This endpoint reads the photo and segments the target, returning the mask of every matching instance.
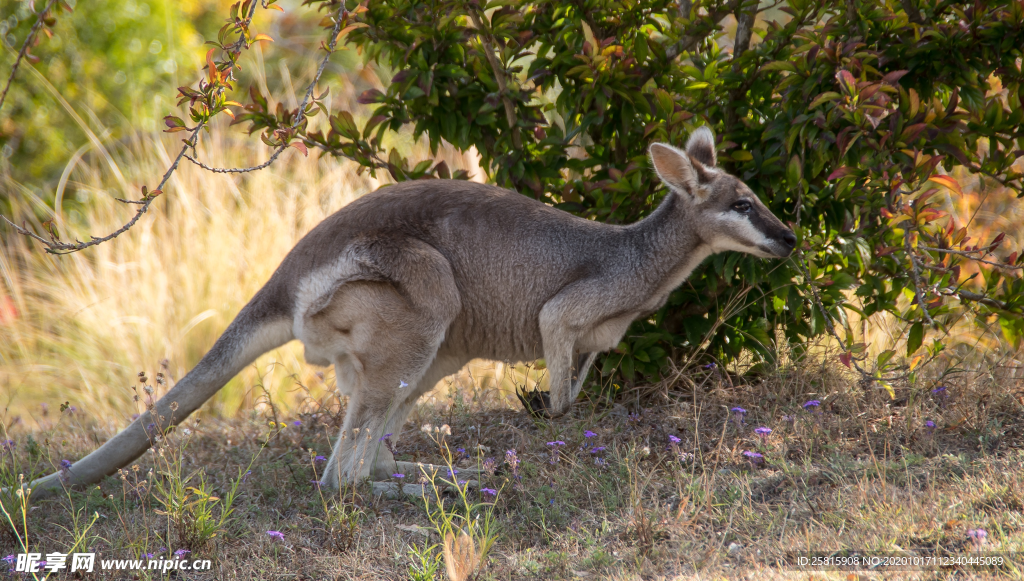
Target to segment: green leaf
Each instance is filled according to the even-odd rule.
[[[919,349],[922,344],[924,331],[922,322],[918,321],[911,326],[908,336],[907,343],[907,356],[909,357]]]
[[[877,365],[879,369],[883,368],[886,364],[895,354],[895,350],[886,350],[879,354],[877,358]]]

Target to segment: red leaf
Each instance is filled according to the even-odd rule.
[[[854,169],[844,166],[837,169],[828,176],[827,181],[831,181],[845,177],[854,171],[852,170]]]
[[[1005,237],[1005,233],[1001,232],[992,241],[989,246],[989,250],[991,251],[998,247],[1001,242]]]
[[[839,356],[840,361],[848,368],[851,368],[852,352],[848,351]]]
[[[894,71],[887,74],[882,78],[882,82],[891,85],[896,85],[900,78],[901,78],[909,72],[906,70],[897,70],[899,71]]]
[[[289,147],[293,147],[303,153],[304,156],[308,156],[308,151],[306,145],[301,141],[294,141],[289,144]]]
[[[379,89],[370,89],[365,91],[358,97],[357,102],[363,104],[379,103],[384,101],[386,97]]]
[[[1007,258],[1006,263],[1011,265],[1015,264],[1018,256],[1018,252],[1014,252]]]

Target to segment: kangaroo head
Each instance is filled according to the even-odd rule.
[[[701,127],[691,134],[684,151],[667,144],[655,143],[650,148],[650,156],[658,176],[686,205],[690,224],[704,243],[710,246],[714,252],[734,250],[765,258],[783,258],[789,256],[796,243],[796,236],[758,198],[741,180],[717,168],[714,137],[709,128]]]

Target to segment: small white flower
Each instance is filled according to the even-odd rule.
[[[447,435],[451,435],[451,429],[449,425],[448,424],[444,424],[437,430],[441,433]]]
[[[152,395],[154,392],[153,386],[147,385],[143,388],[148,395]]]
[[[188,437],[189,436],[192,434],[191,430],[187,428],[184,428],[182,431],[184,436]]]
[[[431,424],[427,423],[422,425],[421,430],[423,432],[429,434],[434,431],[433,430],[433,426]]]
[[[402,389],[408,387],[408,383],[402,380],[401,379],[398,387],[400,388],[398,389]]]

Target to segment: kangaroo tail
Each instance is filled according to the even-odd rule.
[[[33,499],[46,497],[67,487],[93,484],[140,457],[151,445],[154,437],[170,426],[179,424],[209,399],[242,369],[264,353],[282,345],[294,338],[290,319],[281,312],[268,317],[263,291],[245,306],[202,360],[149,410],[142,414],[124,430],[66,470],[33,481],[30,485]]]

